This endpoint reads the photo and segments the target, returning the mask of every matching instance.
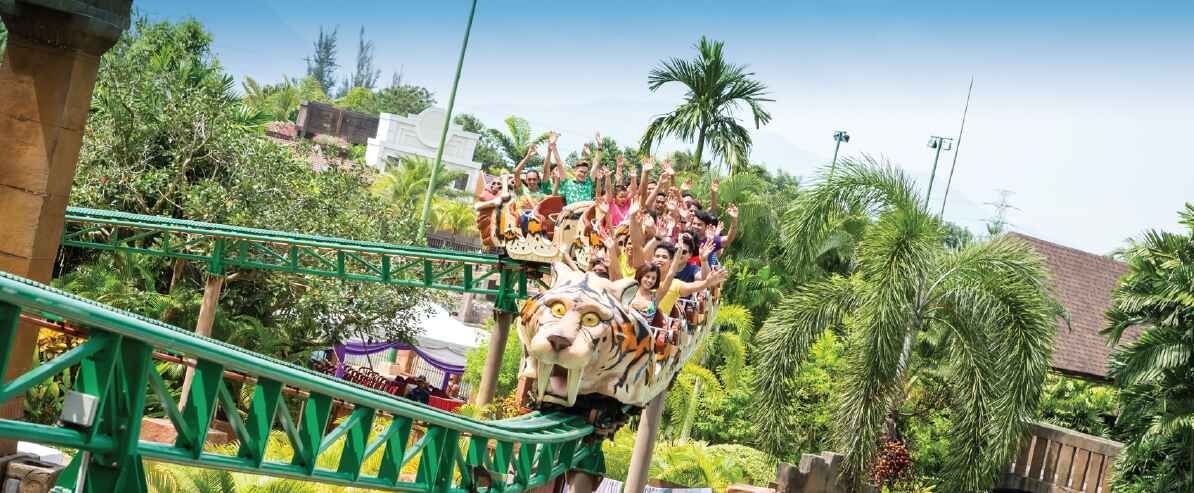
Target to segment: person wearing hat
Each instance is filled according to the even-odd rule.
[[[549,141],[548,157],[555,160],[555,180],[560,182],[558,191],[565,199],[565,203],[569,204],[586,201],[592,201],[594,197],[594,180],[589,176],[590,164],[588,160],[588,147],[586,143],[584,155],[580,161],[573,165],[572,170],[574,177],[567,180],[564,175],[564,163],[560,158],[554,142]],[[596,143],[596,150],[591,160],[595,163],[600,163],[601,149],[601,143],[600,134],[597,134]]]
[[[428,404],[431,396],[431,390],[425,376],[420,375],[415,380],[416,385],[409,390],[405,396],[409,399],[414,400],[424,404]]]

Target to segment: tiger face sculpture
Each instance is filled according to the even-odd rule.
[[[642,407],[666,389],[708,331],[707,324],[688,325],[677,319],[654,327],[629,306],[638,287],[633,278],[612,282],[593,273],[574,271],[561,262],[553,264],[553,281],[550,288],[525,302],[519,318],[518,332],[525,352],[521,376],[536,380],[535,392],[539,402],[573,407],[579,396],[611,398],[625,405]]]

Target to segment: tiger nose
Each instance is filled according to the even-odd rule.
[[[566,349],[570,347],[573,343],[573,339],[559,335],[552,335],[548,337],[548,341],[554,350],[558,352]]]

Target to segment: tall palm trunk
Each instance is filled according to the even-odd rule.
[[[696,142],[696,150],[694,156],[695,165],[699,170],[703,162],[701,160],[703,148],[705,140],[706,126],[702,123],[698,132],[698,138]]]

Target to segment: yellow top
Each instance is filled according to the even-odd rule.
[[[674,279],[668,291],[658,304],[658,308],[663,315],[667,316],[671,316],[671,311],[681,296],[680,289],[688,287],[689,283],[677,280]]]
[[[621,269],[623,279],[624,278],[634,278],[636,273],[636,269],[628,265],[628,256],[624,253],[619,252],[619,265]]]

